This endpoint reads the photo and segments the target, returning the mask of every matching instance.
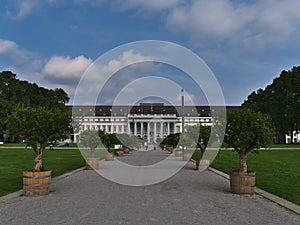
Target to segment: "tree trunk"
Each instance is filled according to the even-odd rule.
[[[42,151],[38,150],[36,153],[35,159],[34,162],[34,170],[35,172],[39,172],[42,171]]]
[[[239,154],[239,156],[240,170],[238,171],[246,173],[247,171],[247,164],[246,160],[247,158],[247,154],[243,153]]]
[[[91,157],[93,157],[94,159],[95,153],[95,148],[91,147]]]
[[[196,170],[199,170],[199,167],[201,159],[196,159]]]
[[[36,146],[34,147],[35,157],[34,163],[34,167],[33,171],[38,172],[42,171],[43,170],[42,163],[42,159],[43,151],[45,148],[47,144],[47,142],[43,142],[45,143],[40,143],[40,147],[39,148]]]

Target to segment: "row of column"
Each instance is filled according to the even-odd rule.
[[[105,130],[109,133],[125,133],[125,132],[127,125],[87,125],[83,126],[82,130]]]
[[[158,137],[162,138],[176,132],[175,122],[128,122],[127,125],[111,125],[107,124],[103,125],[84,125],[81,130],[105,130],[109,133],[126,133],[130,135],[138,136],[143,137],[147,137],[148,142],[156,142]]]
[[[152,142],[152,141],[156,142],[158,136],[159,137],[161,138],[175,132],[175,127],[174,122],[128,122],[127,131],[127,133],[131,135],[144,137],[147,136],[148,142]]]

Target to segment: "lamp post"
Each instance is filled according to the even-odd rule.
[[[185,131],[184,126],[185,126],[184,121],[184,90],[183,89],[181,90],[182,94],[181,98],[182,108],[182,135]]]
[[[181,96],[182,110],[181,109],[182,113],[182,132],[181,132],[183,136],[185,132],[184,115],[184,91],[182,88],[181,93],[182,95]],[[183,153],[185,149],[185,145],[183,145]]]

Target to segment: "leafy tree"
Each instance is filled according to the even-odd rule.
[[[122,133],[124,134],[118,134],[116,135],[118,140],[119,140],[119,144],[121,144],[125,147],[133,148],[139,145],[142,140],[140,138],[126,134],[127,133]]]
[[[95,149],[100,145],[101,141],[97,131],[90,130],[86,130],[82,132],[81,133],[79,139],[81,144],[85,147],[89,147],[91,151],[91,157],[94,157],[95,155]]]
[[[43,107],[38,107],[34,108],[28,107],[21,107],[15,109],[8,121],[8,126],[10,133],[14,133],[25,139],[28,143],[28,145],[32,147],[35,153],[34,166],[33,171],[39,172],[43,170],[42,161],[43,152],[46,147],[48,142],[67,138],[71,131],[71,115],[69,111],[60,109],[59,108],[53,109],[47,109]]]
[[[231,146],[237,152],[239,156],[240,172],[247,172],[247,165],[246,161],[248,155],[252,150],[263,147],[268,147],[274,134],[275,130],[274,126],[269,115],[259,112],[255,112],[249,109],[244,109],[242,110],[232,111],[228,111],[227,124],[226,132],[225,137],[225,142]]]
[[[300,67],[294,67],[289,71],[282,71],[279,77],[275,78],[272,84],[268,85],[264,90],[260,89],[257,91],[250,94],[247,99],[242,106],[244,108],[249,108],[253,110],[262,112],[270,114],[272,118],[277,130],[282,137],[287,133],[292,133],[292,131],[300,129],[300,116],[299,112],[300,108]],[[291,138],[291,142],[294,140]]]
[[[190,137],[190,141],[191,139],[196,147],[197,147],[195,151],[193,152],[192,159],[196,160],[196,170],[199,170],[200,161],[202,158],[206,150],[211,134],[211,126],[208,126],[198,125],[196,126],[187,126],[186,129],[186,134]],[[198,147],[199,149],[199,150],[197,149]]]
[[[186,129],[187,130],[186,133],[196,145],[200,150],[202,154],[203,155],[205,151],[208,144],[211,132],[211,126],[208,126],[199,125],[195,126],[187,126]]]
[[[43,107],[47,109],[55,108],[59,108],[64,109],[65,105],[69,100],[68,95],[61,89],[48,90],[47,88],[40,87],[36,84],[25,81],[19,80],[16,75],[9,71],[4,71],[0,73],[0,102],[1,106],[0,111],[0,133],[2,130],[6,130],[6,126],[8,121],[8,116],[12,114],[13,110],[17,107],[23,106],[26,107]]]
[[[106,132],[105,130],[103,131],[104,130],[100,130],[99,129],[98,134],[103,144],[108,150],[110,153],[110,148],[115,145],[120,144],[121,144],[115,133],[111,134]]]
[[[176,134],[171,134],[166,137],[165,137],[161,143],[161,145],[176,147],[178,145],[180,138],[180,133],[174,133]]]

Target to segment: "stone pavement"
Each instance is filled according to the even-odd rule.
[[[284,208],[258,195],[248,196],[235,195],[230,193],[228,180],[208,170],[201,172],[193,170],[194,164],[190,161],[185,167],[172,177],[158,184],[137,187],[121,185],[105,179],[94,171],[81,170],[69,176],[59,179],[54,179],[51,185],[51,192],[48,196],[7,198],[4,200],[0,198],[0,225],[7,225],[21,224],[28,225],[55,225],[65,224],[67,225],[80,224],[84,225],[93,224],[115,225],[120,224],[207,224],[244,224],[300,224],[300,215]],[[146,152],[133,152],[120,159],[125,162],[138,165],[146,163],[155,162],[169,154],[165,151],[157,150]]]

